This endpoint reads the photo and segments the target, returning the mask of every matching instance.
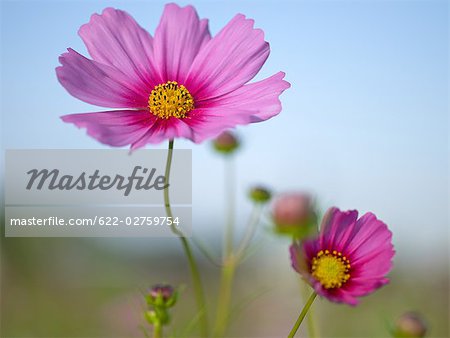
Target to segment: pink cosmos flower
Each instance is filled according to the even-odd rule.
[[[290,249],[292,264],[293,268],[308,282],[309,282],[318,294],[325,297],[334,302],[345,303],[356,306],[359,297],[367,295],[389,282],[386,276],[392,267],[392,260],[394,253],[392,242],[392,234],[384,223],[376,218],[375,214],[367,213],[358,219],[358,212],[354,210],[343,212],[336,208],[331,208],[325,215],[320,233],[317,238],[292,245]]]
[[[80,28],[79,34],[84,42],[92,59],[88,59],[70,48],[59,59],[62,66],[55,68],[59,81],[70,94],[87,103],[120,110],[69,115],[63,116],[62,120],[87,129],[88,134],[102,143],[112,146],[131,145],[132,149],[143,147],[147,144],[180,137],[189,139],[197,143],[220,134],[223,130],[250,123],[264,121],[278,114],[282,110],[278,96],[291,85],[283,79],[285,74],[280,72],[264,80],[248,84],[265,63],[270,51],[269,45],[264,39],[263,31],[253,28],[253,21],[240,14],[236,15],[217,35],[211,37],[206,19],[200,19],[192,5],[182,8],[175,4],[167,4],[154,37],[138,25],[133,18],[124,11],[108,8],[100,15],[94,14],[89,22]]]

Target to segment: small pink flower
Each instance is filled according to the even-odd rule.
[[[80,27],[79,34],[84,42],[92,59],[89,59],[70,49],[59,58],[61,65],[56,70],[59,81],[70,94],[90,104],[119,109],[112,111],[68,115],[61,117],[65,121],[87,129],[88,134],[102,143],[118,147],[128,145],[133,149],[175,138],[187,138],[197,143],[216,136],[225,130],[240,125],[263,121],[276,115],[282,110],[278,96],[290,86],[281,72],[258,82],[247,84],[259,71],[268,57],[270,49],[261,30],[253,28],[253,21],[240,14],[236,15],[217,35],[211,37],[206,19],[200,19],[192,5],[182,8],[175,4],[167,4],[154,37],[138,25],[133,18],[124,11],[108,8],[100,15],[94,13],[89,23]]]
[[[310,283],[318,294],[325,297],[334,302],[345,303],[356,306],[359,297],[367,295],[389,282],[386,276],[392,268],[392,260],[394,253],[392,242],[392,234],[384,223],[376,218],[375,214],[367,213],[358,219],[358,211],[349,211],[343,212],[336,208],[330,208],[324,218],[318,238],[294,244],[290,248],[292,266],[306,281]]]

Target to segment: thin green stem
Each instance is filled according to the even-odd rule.
[[[162,338],[162,325],[158,323],[155,323],[153,327],[153,338]]]
[[[316,327],[314,318],[315,318],[314,314],[315,312],[313,308],[311,308],[308,313],[306,320],[307,320],[307,324],[308,338],[316,338],[319,336],[318,333],[317,327]],[[310,285],[306,283],[302,280],[299,280],[299,284],[301,289],[302,299],[302,300],[306,299],[309,295],[311,289]]]
[[[240,242],[235,256],[238,263],[243,257],[247,248],[249,247],[250,243],[253,238],[258,224],[260,219],[262,209],[260,204],[255,204],[244,234]]]
[[[224,262],[222,269],[221,279],[219,292],[218,297],[218,301],[216,319],[214,330],[214,337],[223,337],[228,326],[229,312],[231,301],[231,296],[234,276],[236,267],[234,257],[230,256],[228,260]]]
[[[296,322],[290,332],[288,336],[288,338],[293,338],[298,330],[305,317],[314,301],[317,295],[317,293],[313,292],[304,306]]]
[[[228,202],[227,218],[227,222],[225,231],[223,251],[223,256],[224,260],[232,254],[233,250],[234,229],[235,215],[235,172],[234,161],[232,157],[227,157],[226,160],[225,176],[226,194],[226,198]]]
[[[200,314],[201,333],[203,337],[208,337],[209,328],[208,323],[205,298],[199,270],[190,245],[183,233],[172,223],[171,228],[172,232],[179,237],[182,244],[183,249],[188,260],[189,266],[191,272],[197,306]],[[169,180],[173,154],[173,149],[174,141],[170,139],[169,143],[165,174],[165,184],[169,184]],[[167,217],[173,217],[169,196],[169,186],[164,191],[164,200]]]
[[[314,318],[314,309],[310,309],[307,318],[308,337],[310,338],[314,338],[318,337],[317,331]]]
[[[235,171],[233,159],[231,157],[226,159],[225,176],[226,198],[228,205],[227,216],[226,214],[227,221],[224,236],[221,278],[219,289],[217,308],[215,325],[213,331],[214,337],[222,337],[225,333],[228,323],[231,298],[232,288],[236,265],[236,261],[233,254],[233,250],[235,214]]]
[[[316,327],[314,317],[315,319],[314,312],[315,312],[313,308],[311,308],[308,313],[306,320],[307,320],[308,338],[316,338],[320,335],[318,335],[318,331]],[[309,295],[311,289],[310,285],[306,283],[302,280],[299,280],[300,288],[301,288],[302,300],[306,299]]]

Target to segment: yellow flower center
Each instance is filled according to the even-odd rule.
[[[172,117],[179,118],[185,118],[189,112],[194,108],[194,101],[192,96],[186,88],[174,81],[169,81],[164,84],[160,84],[154,87],[149,97],[148,104],[149,109],[156,117],[163,119],[168,119]]]
[[[347,282],[350,277],[349,271],[351,266],[349,260],[339,252],[335,250],[331,252],[328,250],[321,250],[312,261],[312,276],[321,283],[324,288],[328,289],[341,287],[345,283]]]

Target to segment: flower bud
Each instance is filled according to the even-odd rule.
[[[160,328],[164,325],[169,324],[170,320],[169,308],[175,305],[177,298],[177,292],[169,285],[165,285],[159,284],[152,287],[146,296],[146,300],[149,308],[144,314],[145,318],[149,324],[154,326],[155,329]]]
[[[176,303],[177,295],[176,291],[169,285],[165,285],[159,284],[152,287],[147,296],[147,303],[152,306],[157,307],[163,307],[167,308],[171,307]]]
[[[239,147],[240,143],[238,139],[235,135],[235,134],[230,131],[224,131],[213,141],[213,145],[216,151],[220,153],[226,154],[230,154],[232,153]]]
[[[263,204],[268,202],[271,198],[271,193],[267,188],[260,186],[256,186],[250,189],[250,191],[249,196],[252,201],[256,203],[259,203]]]
[[[311,196],[303,193],[287,193],[278,197],[275,201],[273,207],[272,216],[278,233],[290,234],[298,238],[304,237],[310,233],[312,229],[317,227],[317,217],[313,207],[313,204]]]
[[[425,336],[427,330],[427,326],[425,321],[421,315],[417,313],[411,312],[406,312],[397,319],[394,331],[394,337],[411,338],[420,338]]]

